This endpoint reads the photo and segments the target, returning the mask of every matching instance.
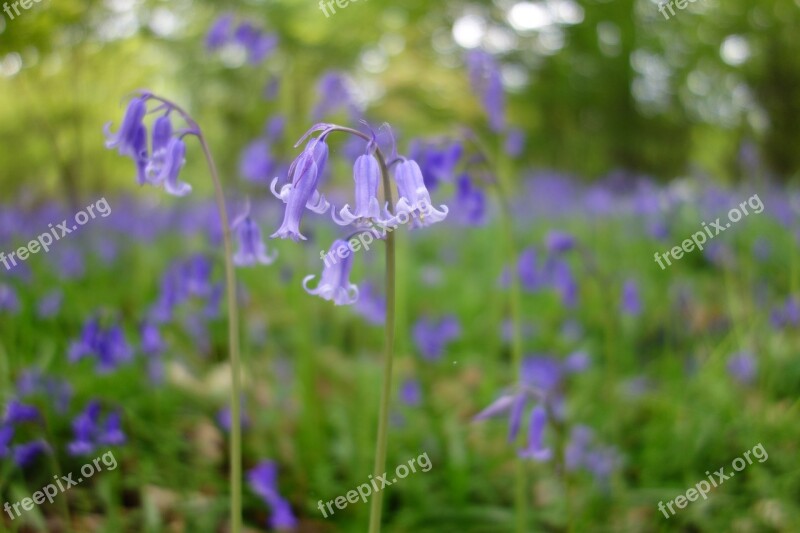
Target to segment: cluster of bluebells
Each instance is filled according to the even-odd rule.
[[[117,446],[125,444],[127,439],[121,427],[121,417],[119,411],[113,411],[102,418],[102,408],[99,401],[94,400],[89,402],[85,409],[72,421],[72,426],[74,437],[68,445],[69,455],[82,456],[93,454],[98,447]]]
[[[491,404],[475,416],[474,420],[478,421],[505,415],[509,421],[508,442],[515,442],[523,423],[523,418],[526,407],[532,404],[528,417],[528,437],[526,446],[517,452],[520,457],[537,461],[549,461],[553,455],[552,451],[545,443],[545,431],[549,420],[562,422],[564,415],[563,385],[566,377],[572,374],[585,371],[589,365],[589,356],[582,352],[575,352],[562,361],[549,356],[530,356],[523,360],[521,371],[521,381],[515,390],[504,392]]]
[[[74,341],[69,348],[68,358],[71,363],[75,363],[85,358],[91,358],[95,360],[96,368],[99,373],[108,373],[117,369],[120,365],[130,362],[133,358],[134,352],[126,340],[122,326],[115,324],[103,328],[98,318],[92,317],[84,325],[78,340]]]
[[[50,451],[49,445],[42,438],[30,440],[22,443],[12,444],[19,429],[32,424],[42,424],[42,415],[35,406],[25,404],[16,399],[11,399],[7,405],[0,421],[0,459],[10,457],[17,466],[24,468],[33,463],[37,457],[46,452]]]
[[[237,23],[234,14],[227,13],[219,17],[211,26],[206,36],[206,46],[209,51],[217,51],[227,46],[239,47],[246,52],[248,62],[253,65],[259,64],[269,57],[276,49],[279,40],[275,34],[268,33],[251,22],[246,20]]]
[[[247,473],[247,477],[250,487],[271,509],[270,527],[276,530],[291,530],[298,526],[298,522],[288,501],[281,496],[278,490],[277,479],[277,465],[271,461],[263,461]]]
[[[148,92],[143,92],[130,100],[120,127],[116,133],[111,133],[109,123],[105,125],[106,147],[117,150],[119,154],[133,159],[137,172],[137,181],[140,185],[149,184],[163,187],[170,195],[183,196],[191,192],[191,186],[178,180],[179,174],[185,163],[186,146],[184,140],[185,135],[199,135],[199,131],[194,123],[181,130],[175,130],[171,119],[176,109],[172,104],[156,98]],[[150,101],[158,104],[150,111],[159,115],[152,123],[152,132],[149,132],[145,121]]]
[[[374,232],[374,238],[383,237],[376,228],[384,228],[384,236],[388,228],[395,228],[402,223],[408,223],[412,229],[428,226],[445,219],[448,213],[447,206],[434,207],[421,170],[416,161],[403,157],[394,157],[392,161],[385,161],[387,167],[392,167],[394,180],[398,191],[398,199],[391,208],[387,203],[381,204],[378,193],[382,178],[376,135],[355,134],[353,130],[326,123],[314,125],[298,142],[296,147],[307,140],[305,147],[289,168],[287,181],[278,188],[278,179],[273,180],[271,187],[273,194],[286,204],[282,223],[272,237],[298,241],[306,239],[299,228],[306,209],[320,215],[330,210],[333,221],[338,225],[356,230]],[[332,207],[320,190],[329,154],[327,136],[336,131],[350,133],[359,138],[363,135],[367,139],[362,153],[356,158],[353,171],[355,185],[354,206],[346,204],[339,209]],[[309,288],[308,283],[315,276],[307,276],[303,282],[306,291],[339,305],[355,304],[359,297],[358,287],[348,280],[353,264],[352,254],[340,255],[344,261],[326,262],[317,288]],[[337,239],[330,247],[331,252],[346,248],[345,239]]]
[[[591,473],[599,484],[606,485],[613,471],[621,465],[621,459],[617,451],[612,447],[602,445],[596,442],[593,432],[589,427],[582,425],[576,425],[571,429],[570,437],[565,449],[565,468],[570,471],[574,471],[582,469]]]
[[[521,253],[517,263],[517,271],[522,289],[527,292],[536,293],[549,288],[555,289],[559,294],[564,305],[571,308],[577,305],[578,291],[578,285],[576,277],[570,264],[566,259],[567,253],[575,247],[575,240],[571,235],[559,232],[551,232],[545,239],[546,255],[544,259],[540,258],[540,253],[534,248],[528,248]],[[500,282],[506,286],[509,282],[509,275],[505,272]]]

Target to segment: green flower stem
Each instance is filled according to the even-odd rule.
[[[242,533],[242,458],[241,401],[242,386],[241,379],[241,362],[239,340],[239,323],[236,290],[235,269],[232,261],[233,253],[231,234],[223,191],[214,160],[204,137],[200,133],[198,137],[214,184],[215,196],[223,231],[223,240],[225,259],[226,291],[229,323],[229,350],[232,382],[231,395],[231,447],[230,451],[231,521],[231,533]]]
[[[231,501],[230,517],[231,525],[230,533],[242,533],[242,450],[241,405],[242,388],[241,377],[241,361],[239,339],[239,325],[235,271],[233,263],[233,250],[230,225],[225,202],[225,198],[217,169],[206,140],[197,122],[183,109],[174,103],[147,92],[148,98],[162,102],[172,108],[180,114],[200,143],[213,183],[216,202],[222,228],[226,285],[226,296],[228,311],[229,339],[229,354],[231,366],[231,420],[230,469]]]

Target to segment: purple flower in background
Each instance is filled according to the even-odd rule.
[[[67,449],[70,455],[77,456],[92,454],[99,445],[123,445],[127,439],[121,428],[121,419],[118,412],[111,412],[101,423],[101,407],[99,401],[93,400],[88,403],[84,411],[75,418],[72,423],[74,438],[68,445]]]
[[[565,372],[570,373],[570,374],[583,372],[589,368],[591,362],[588,354],[584,352],[574,352],[567,357],[562,366]]]
[[[552,451],[544,446],[544,430],[546,426],[547,418],[545,407],[538,405],[531,410],[529,426],[528,445],[525,449],[519,451],[518,453],[521,458],[531,459],[538,462],[548,461],[552,456]]]
[[[486,196],[482,189],[475,186],[468,175],[464,174],[457,178],[455,196],[453,200],[455,207],[454,215],[459,223],[466,226],[478,226],[483,224],[486,219]]]
[[[137,97],[130,101],[127,108],[120,128],[115,135],[110,132],[111,121],[104,126],[104,131],[106,138],[106,148],[116,148],[120,155],[127,156],[135,159],[140,156],[140,151],[142,148],[142,133],[147,133],[144,129],[143,120],[147,110],[145,98]]]
[[[129,362],[133,357],[133,351],[125,340],[123,331],[117,324],[107,328],[102,328],[95,317],[85,323],[79,340],[72,343],[70,347],[68,357],[70,362],[75,363],[86,357],[94,357],[97,364],[97,370],[101,373],[107,373],[116,369],[119,365]]]
[[[371,324],[376,325],[381,325],[385,323],[386,309],[386,300],[378,293],[373,284],[366,282],[360,287],[358,299],[354,306],[354,310]]]
[[[40,318],[47,318],[57,315],[61,307],[63,299],[63,293],[59,290],[54,290],[43,296],[39,301],[37,307],[37,313]]]
[[[729,359],[726,367],[729,374],[738,381],[743,384],[750,384],[755,378],[757,371],[757,363],[755,357],[749,352],[740,352],[732,355]]]
[[[335,240],[331,246],[325,260],[325,264],[317,289],[308,289],[308,282],[316,276],[310,274],[303,279],[303,286],[307,293],[319,296],[326,300],[332,301],[337,305],[349,305],[354,303],[358,300],[359,294],[358,287],[354,284],[350,283],[349,278],[352,267],[353,257],[345,242],[341,240]],[[340,260],[334,254],[342,248],[349,251],[344,259]]]
[[[578,288],[577,283],[571,269],[569,263],[561,260],[553,260],[548,263],[547,271],[549,272],[551,285],[559,292],[563,304],[567,307],[573,307],[577,304]]]
[[[108,415],[97,437],[97,442],[101,444],[118,446],[124,444],[127,439],[121,428],[121,418],[119,412],[113,412]]]
[[[599,483],[606,483],[611,474],[620,464],[620,459],[617,453],[613,448],[595,445],[592,429],[582,425],[577,425],[571,429],[569,441],[565,450],[565,465],[568,471],[574,471],[581,468],[591,473]]]
[[[360,113],[352,91],[351,91],[349,82],[345,74],[335,71],[328,71],[321,76],[317,86],[317,92],[319,95],[319,101],[315,106],[312,113],[312,120],[319,121],[328,116],[340,110],[344,110],[348,114],[351,119],[357,118]]]
[[[209,51],[214,51],[220,48],[226,44],[232,35],[234,17],[231,13],[226,13],[217,18],[211,26],[206,36],[205,44]]]
[[[297,527],[297,520],[292,512],[290,504],[280,496],[277,485],[277,465],[271,461],[263,461],[247,473],[247,477],[250,488],[271,508],[272,514],[270,521],[270,526],[275,529],[291,529]]]
[[[403,381],[400,388],[399,395],[402,402],[410,406],[418,406],[421,402],[422,396],[422,392],[419,381],[412,378],[408,378]]]
[[[270,144],[265,138],[259,138],[247,145],[240,158],[239,167],[239,173],[247,180],[258,183],[268,183],[275,173],[277,169],[277,160],[270,154]]]
[[[41,420],[41,415],[38,409],[33,406],[24,404],[16,400],[13,399],[7,404],[3,419],[3,424],[18,424],[28,422],[35,422]]]
[[[8,456],[11,450],[10,446],[14,435],[14,427],[10,425],[0,424],[0,459],[4,458]]]
[[[526,138],[524,131],[516,128],[509,131],[506,137],[504,147],[506,153],[513,158],[519,157],[524,150]]]
[[[45,376],[39,369],[24,370],[19,376],[16,385],[17,394],[23,399],[34,395],[41,394],[46,396],[57,411],[62,412],[66,410],[71,399],[73,391],[68,382],[52,376]]]
[[[558,231],[549,231],[545,238],[545,246],[550,253],[560,254],[572,250],[575,245],[575,238],[570,234]]]
[[[450,182],[454,180],[456,168],[461,159],[463,151],[462,145],[458,140],[449,144],[440,141],[428,142],[421,139],[414,139],[411,143],[409,149],[409,159],[416,161],[420,166],[424,182],[429,191],[434,191],[441,181]]]
[[[35,440],[30,442],[15,446],[12,451],[14,463],[21,468],[25,468],[31,464],[41,455],[50,451],[49,445],[43,440]]]
[[[521,374],[522,381],[526,386],[534,388],[549,396],[555,393],[561,382],[563,375],[563,369],[560,361],[552,357],[551,356],[530,356],[525,358],[522,363]]]
[[[157,325],[151,321],[146,320],[140,325],[141,352],[147,356],[159,356],[164,350],[165,346],[160,332]]]
[[[622,292],[622,298],[621,305],[623,313],[635,317],[640,315],[642,311],[642,306],[637,283],[633,280],[627,280],[624,284]]]
[[[272,34],[267,34],[250,22],[244,21],[234,31],[233,40],[246,49],[248,56],[248,62],[253,65],[261,63],[265,59],[274,51],[278,43],[278,37]]]
[[[499,64],[493,56],[487,52],[475,49],[468,52],[465,59],[473,91],[480,97],[485,110],[489,118],[490,127],[496,132],[502,131],[505,127],[505,98]]]
[[[219,410],[216,417],[217,422],[226,432],[230,433],[231,430],[232,414],[230,407],[226,407]],[[250,424],[249,418],[243,408],[240,414],[241,425],[243,429],[249,428]]]
[[[535,292],[543,288],[544,280],[538,268],[536,249],[530,248],[522,252],[518,260],[517,266],[520,283],[523,289],[529,292]]]
[[[233,222],[232,229],[235,233],[239,247],[237,252],[233,258],[234,264],[241,267],[253,266],[258,264],[269,265],[273,263],[277,257],[277,252],[268,255],[266,246],[263,241],[260,228],[258,226],[249,215],[249,202],[244,212]]]
[[[423,318],[417,321],[413,328],[412,334],[415,345],[423,358],[429,361],[434,361],[441,358],[447,345],[461,335],[461,329],[458,320],[452,316],[448,316],[437,322],[429,319]]]
[[[19,311],[19,301],[15,291],[9,284],[0,283],[0,312],[5,311],[15,314]]]
[[[783,305],[773,310],[770,317],[770,320],[774,328],[781,328],[789,326],[796,326],[800,325],[800,301],[794,296],[789,296]]]

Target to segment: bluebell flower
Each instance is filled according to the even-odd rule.
[[[271,461],[263,461],[248,472],[247,477],[250,488],[271,508],[272,514],[270,521],[270,526],[275,529],[294,529],[297,525],[297,520],[291,509],[290,504],[283,498],[280,495],[277,484],[277,465]]]
[[[24,404],[12,398],[7,405],[3,419],[3,424],[18,424],[28,422],[36,422],[41,420],[41,415],[38,409],[33,406]]]
[[[0,459],[4,458],[8,456],[11,450],[11,444],[15,431],[13,426],[9,424],[0,424]]]
[[[43,440],[39,439],[15,446],[12,451],[14,463],[21,468],[25,468],[31,464],[41,455],[50,451],[50,446]]]
[[[14,314],[18,312],[20,307],[18,298],[15,290],[9,284],[0,283],[0,311],[7,311]]]
[[[573,274],[569,263],[561,260],[548,261],[548,269],[551,283],[555,289],[559,292],[563,304],[567,307],[574,307],[577,303],[578,289],[577,282]]]
[[[186,146],[182,138],[186,135],[200,135],[193,121],[189,128],[178,132],[174,132],[169,115],[175,108],[174,104],[145,91],[139,96],[132,99],[129,104],[119,132],[113,136],[109,129],[110,123],[105,126],[105,133],[107,138],[106,147],[117,148],[120,154],[130,157],[134,160],[137,170],[137,182],[141,185],[147,183],[163,187],[168,194],[182,196],[191,192],[191,186],[178,180],[179,173],[185,163]],[[148,146],[147,127],[143,121],[146,114],[148,100],[155,100],[159,102],[159,109],[165,109],[165,113],[157,118],[153,123],[152,154]]]
[[[545,242],[546,247],[549,252],[559,254],[572,250],[575,245],[575,238],[570,234],[558,231],[551,231],[546,235]]]
[[[773,310],[770,316],[770,322],[775,329],[790,326],[796,326],[800,325],[800,301],[795,296],[789,296],[783,305]]]
[[[448,316],[437,322],[424,318],[417,321],[413,328],[412,336],[416,346],[423,358],[432,361],[440,359],[447,345],[461,335],[461,329],[459,323],[456,317]]]
[[[337,71],[327,71],[321,76],[317,86],[317,92],[319,99],[312,112],[312,120],[319,121],[328,116],[340,110],[345,110],[351,119],[356,118],[360,113],[354,97],[345,74]]]
[[[142,135],[144,126],[142,122],[147,111],[146,106],[146,99],[137,96],[130,101],[127,108],[120,128],[115,135],[110,132],[111,121],[104,126],[104,131],[107,139],[106,144],[107,149],[116,148],[120,155],[126,156],[136,159],[139,155],[142,148],[142,140],[146,141],[146,136],[143,140]]]
[[[47,318],[55,316],[59,311],[61,307],[63,299],[63,293],[59,290],[54,290],[44,295],[39,301],[37,305],[37,315],[41,318]]]
[[[463,148],[461,142],[457,141],[450,143],[439,141],[430,142],[415,138],[411,143],[409,149],[409,159],[416,161],[420,167],[425,185],[429,191],[434,191],[442,181],[451,183],[454,179],[456,168],[461,159]]]
[[[412,406],[418,406],[422,400],[422,390],[419,381],[413,378],[409,378],[404,380],[400,387],[399,394],[401,401],[407,405]]]
[[[373,284],[365,281],[359,289],[359,297],[353,309],[371,324],[376,325],[381,325],[385,323],[386,311],[386,300],[377,291]]]
[[[124,444],[127,439],[121,427],[121,420],[119,412],[113,412],[107,415],[105,420],[101,421],[102,408],[98,401],[94,400],[89,402],[83,412],[79,413],[73,421],[72,426],[74,437],[72,441],[68,443],[67,448],[70,455],[79,456],[90,455],[100,446],[116,446]]]
[[[504,145],[505,152],[510,156],[515,158],[520,156],[524,150],[526,138],[524,131],[520,129],[511,129],[507,134]]]
[[[307,239],[300,232],[299,226],[305,209],[307,208],[317,213],[325,213],[330,205],[317,189],[319,179],[327,161],[328,153],[328,148],[323,136],[311,140],[301,154],[292,164],[289,170],[289,182],[282,187],[280,192],[275,191],[276,177],[271,184],[271,189],[274,195],[286,203],[284,218],[280,228],[271,237],[290,238],[295,241]]]
[[[552,450],[544,446],[544,431],[546,426],[547,416],[545,408],[541,405],[537,405],[532,409],[530,417],[529,428],[528,443],[527,447],[518,452],[520,457],[541,462],[550,460],[552,456]]]
[[[482,189],[473,185],[472,181],[468,175],[464,174],[456,178],[456,189],[453,203],[456,207],[455,212],[457,219],[461,224],[469,226],[478,226],[483,224],[486,218],[486,195]]]
[[[243,21],[234,31],[233,36],[233,40],[247,50],[248,58],[248,62],[252,64],[258,64],[268,57],[277,46],[278,42],[277,36],[265,33],[253,24],[247,21]]]
[[[239,173],[246,179],[253,182],[262,183],[268,183],[274,175],[277,168],[277,161],[270,152],[270,146],[268,141],[263,138],[259,138],[247,145],[241,155],[239,165]]]
[[[344,241],[336,239],[331,246],[328,255],[331,256],[342,248],[347,249],[347,256],[343,259],[336,258],[332,261],[326,260],[319,283],[315,289],[308,289],[308,282],[316,276],[312,275],[306,276],[303,281],[303,286],[307,293],[318,296],[326,300],[332,301],[337,305],[349,305],[354,303],[358,300],[359,294],[358,287],[354,284],[350,283],[349,279],[353,261],[352,254]]]
[[[376,158],[369,154],[365,154],[358,157],[355,163],[353,173],[355,184],[355,213],[351,212],[349,204],[344,205],[337,216],[336,209],[331,209],[331,215],[336,224],[344,226],[354,223],[369,225],[376,223],[381,224],[385,223],[381,215],[381,209],[378,197],[378,190],[381,177],[381,172],[379,164]]]
[[[750,384],[754,379],[757,372],[757,363],[755,358],[750,352],[744,351],[732,355],[729,359],[726,367],[729,374],[742,384]]]
[[[163,339],[157,325],[153,321],[146,320],[140,325],[141,349],[142,353],[148,356],[157,356],[161,354],[165,348]]]
[[[210,27],[205,40],[206,46],[209,51],[213,51],[218,49],[225,45],[231,37],[233,29],[234,16],[230,13],[226,13],[216,19]]]
[[[268,265],[272,264],[278,256],[277,252],[272,253],[271,255],[267,253],[267,249],[262,239],[261,230],[249,215],[249,201],[244,212],[234,221],[231,228],[235,233],[238,243],[239,248],[233,258],[234,264],[241,267],[252,266],[257,264]]]
[[[642,306],[639,294],[638,286],[634,280],[627,280],[623,287],[621,308],[622,306],[622,312],[630,316],[639,316],[642,311]]]
[[[97,437],[97,442],[101,444],[117,446],[124,444],[127,440],[121,426],[121,417],[119,412],[112,412],[107,417]]]
[[[230,407],[226,407],[219,410],[216,417],[217,422],[226,432],[231,433],[232,413]],[[242,407],[240,414],[240,420],[242,429],[246,429],[250,427],[250,420],[244,409],[244,404]]]
[[[505,128],[505,98],[499,64],[492,55],[484,51],[475,49],[468,52],[466,56],[466,63],[473,91],[479,96],[489,119],[490,128],[497,133]]]
[[[68,357],[70,362],[75,363],[86,357],[92,357],[96,359],[98,372],[105,373],[115,370],[119,365],[129,362],[133,356],[133,351],[125,340],[123,331],[119,326],[115,325],[108,328],[102,328],[96,318],[92,318],[85,323],[79,340],[73,342],[70,347]]]
[[[394,178],[397,185],[399,198],[395,206],[396,215],[389,224],[395,224],[403,218],[398,215],[414,216],[416,226],[427,226],[445,219],[449,210],[446,205],[441,205],[439,210],[433,207],[429,193],[425,185],[420,167],[414,160],[402,159],[395,168]]]

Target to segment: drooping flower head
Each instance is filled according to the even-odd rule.
[[[358,287],[354,284],[350,283],[349,278],[353,263],[352,253],[345,242],[337,239],[330,247],[328,255],[338,254],[330,261],[326,261],[319,283],[315,289],[309,289],[308,282],[316,276],[310,274],[303,279],[303,287],[309,294],[316,295],[326,300],[333,301],[335,305],[349,305],[355,303],[358,299],[359,294]]]
[[[266,246],[263,241],[260,228],[250,216],[250,208],[249,201],[244,211],[233,223],[232,227],[238,242],[239,248],[233,259],[234,264],[241,267],[248,266],[252,266],[257,264],[268,265],[272,264],[275,260],[277,256],[277,252],[268,255]]]
[[[346,226],[354,223],[368,225],[379,224],[384,225],[385,221],[381,215],[381,210],[378,198],[378,190],[381,178],[381,171],[378,161],[370,152],[376,145],[373,136],[373,141],[368,142],[367,153],[358,157],[354,165],[353,176],[355,183],[355,213],[351,212],[349,203],[343,207],[337,217],[336,208],[331,211],[333,220],[339,225]]]
[[[167,100],[142,90],[139,96],[133,98],[129,103],[121,126],[117,133],[112,134],[110,130],[111,123],[105,124],[106,148],[116,148],[120,154],[132,158],[137,168],[137,181],[140,185],[149,184],[157,186],[163,186],[167,193],[177,196],[183,196],[191,192],[191,186],[178,180],[179,174],[185,163],[186,146],[183,138],[187,135],[200,135],[199,128],[193,120],[176,106]],[[152,138],[148,141],[148,129],[144,121],[148,111],[147,107],[149,102],[157,102],[152,112],[164,112],[152,122]],[[185,129],[174,131],[171,115],[174,111],[180,114],[188,125]]]
[[[445,219],[449,211],[448,206],[442,205],[438,210],[433,207],[429,193],[425,185],[420,167],[415,161],[403,158],[396,166],[394,177],[397,185],[399,198],[395,207],[395,212],[399,214],[413,215],[415,219],[415,226],[420,227],[428,226]],[[399,216],[395,216],[393,220],[399,220]]]

